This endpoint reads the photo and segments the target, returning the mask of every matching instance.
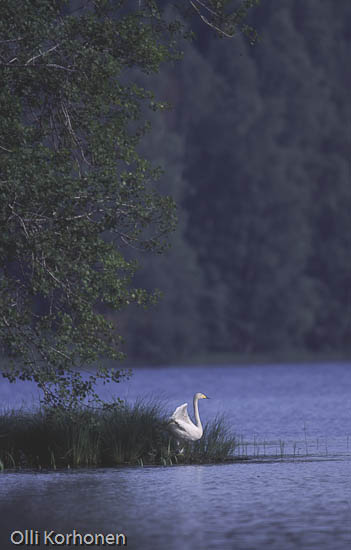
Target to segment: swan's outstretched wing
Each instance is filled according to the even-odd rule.
[[[188,414],[187,407],[187,403],[184,403],[176,408],[173,414],[169,419],[168,424],[168,428],[177,439],[183,440],[194,441],[202,437],[202,426],[196,426],[191,420]]]
[[[189,404],[185,403],[177,407],[170,418],[170,420],[174,421],[178,421],[188,423],[192,423],[190,418],[188,414],[187,407],[188,405]]]

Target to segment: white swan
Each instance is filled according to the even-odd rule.
[[[177,407],[171,416],[168,422],[168,427],[172,434],[176,437],[179,446],[179,440],[192,441],[199,440],[203,434],[203,430],[199,414],[198,403],[199,399],[209,399],[209,397],[202,393],[195,393],[193,400],[194,412],[195,420],[195,424],[193,423],[188,414],[187,407],[187,402]]]

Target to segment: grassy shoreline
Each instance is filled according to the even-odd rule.
[[[185,445],[183,454],[178,453],[176,443],[167,430],[167,416],[159,404],[138,402],[133,405],[117,405],[109,410],[82,409],[73,411],[50,409],[0,411],[0,472],[28,470],[44,471],[86,467],[161,466],[200,464],[223,464],[253,461],[263,462],[281,460],[309,460],[330,457],[327,440],[307,440],[306,436],[302,440],[286,442],[280,439],[276,441],[258,440],[255,435],[253,441],[247,441],[241,436],[233,435],[229,426],[223,417],[218,417],[204,425],[204,436],[197,442]],[[346,439],[347,454],[349,452],[349,435]]]
[[[17,410],[0,412],[0,469],[50,469],[80,467],[110,467],[124,465],[140,465],[207,464],[233,461],[238,459],[235,454],[239,442],[231,433],[223,418],[215,419],[204,427],[204,434],[201,440],[185,447],[184,454],[177,454],[176,443],[170,436],[166,426],[167,417],[159,404],[151,403],[146,404],[140,402],[133,405],[117,405],[109,410],[80,409],[75,411],[47,409],[39,409],[35,411]]]

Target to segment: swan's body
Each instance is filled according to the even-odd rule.
[[[193,400],[195,421],[194,425],[188,414],[187,408],[188,404],[185,403],[177,407],[168,422],[168,428],[178,441],[180,440],[185,441],[195,441],[200,439],[203,434],[203,430],[199,414],[198,403],[199,399],[208,399],[208,397],[202,393],[196,393]]]

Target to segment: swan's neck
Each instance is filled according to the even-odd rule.
[[[199,414],[198,401],[198,397],[194,397],[193,403],[194,409],[195,422],[196,426],[202,428],[202,426]]]

